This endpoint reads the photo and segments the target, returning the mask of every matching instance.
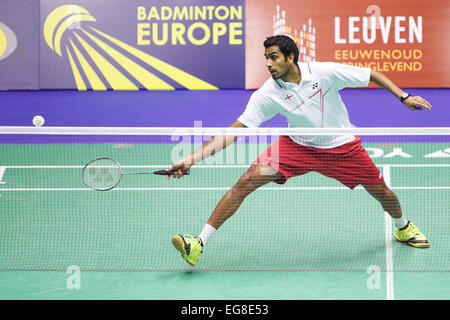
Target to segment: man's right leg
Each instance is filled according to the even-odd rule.
[[[264,163],[259,162],[252,165],[246,173],[242,175],[238,182],[229,190],[219,202],[209,219],[207,223],[216,229],[217,229],[236,211],[247,196],[258,188],[268,183],[279,179],[283,177],[281,173]]]
[[[233,215],[247,196],[258,188],[268,183],[279,179],[283,177],[281,173],[264,163],[258,162],[251,165],[248,171],[242,175],[238,182],[229,190],[219,202],[209,219],[204,229],[210,229],[214,231],[220,227],[227,219]],[[205,239],[195,238],[189,235],[175,235],[172,239],[172,243],[182,256],[190,265],[194,266],[202,254],[203,243]]]

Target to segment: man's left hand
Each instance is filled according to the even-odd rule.
[[[419,96],[411,96],[409,97],[403,101],[403,104],[407,106],[410,109],[414,111],[419,110],[425,110],[423,109],[431,110],[432,107],[430,103],[421,97]]]

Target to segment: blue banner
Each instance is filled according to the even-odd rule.
[[[228,88],[243,88],[245,75],[245,24],[245,0],[212,0],[207,2],[198,0],[182,1],[171,0],[163,1],[124,0],[120,1],[97,0],[93,1],[86,0],[72,1],[68,4],[60,0],[42,0],[41,5],[41,88],[66,88],[102,90],[136,90],[140,89],[157,90],[187,89],[194,90],[214,90]]]
[[[0,3],[0,90],[28,90],[39,89],[39,17],[37,13],[39,12],[39,0],[2,0]]]

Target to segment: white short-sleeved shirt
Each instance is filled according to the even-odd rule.
[[[285,116],[290,127],[329,127],[336,128],[353,126],[350,122],[347,110],[339,94],[339,90],[348,87],[363,87],[369,84],[371,72],[371,68],[363,68],[330,62],[310,62],[306,63],[298,63],[301,73],[301,81],[299,85],[278,79],[269,78],[262,86],[252,94],[244,112],[237,120],[248,127],[259,127],[261,123],[268,120],[278,114]],[[333,148],[354,140],[354,136],[341,136],[290,136],[297,143],[303,145],[326,149]]]

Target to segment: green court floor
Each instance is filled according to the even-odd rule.
[[[171,246],[170,239],[176,233],[199,233],[218,201],[248,167],[249,159],[227,158],[220,154],[192,168],[190,176],[177,180],[154,176],[125,176],[116,190],[101,192],[86,189],[81,180],[81,171],[84,164],[98,156],[111,157],[119,161],[127,171],[148,170],[168,167],[177,155],[173,144],[81,144],[50,144],[0,145],[0,299],[448,299],[450,295],[450,236],[447,230],[450,223],[450,158],[443,152],[449,145],[444,143],[364,144],[386,180],[400,199],[405,216],[416,224],[430,239],[430,249],[414,249],[393,241],[393,224],[376,201],[361,188],[350,191],[338,182],[314,173],[292,179],[283,185],[269,184],[250,195],[235,215],[218,230],[205,247],[203,256],[195,268],[188,266]],[[70,283],[75,276],[79,286],[72,289]]]

